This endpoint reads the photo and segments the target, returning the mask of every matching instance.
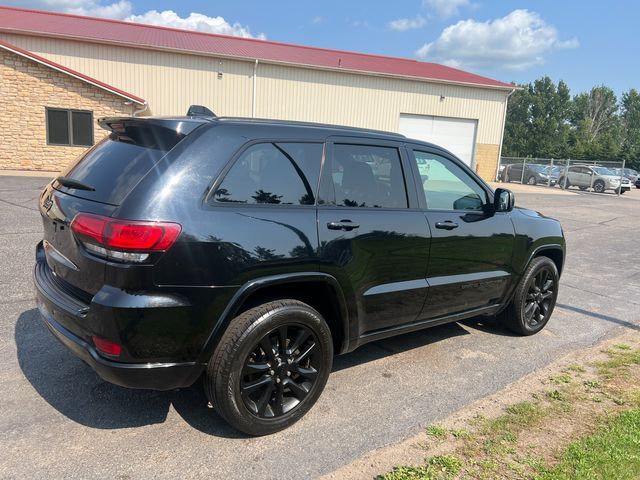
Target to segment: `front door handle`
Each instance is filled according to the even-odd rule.
[[[331,230],[343,230],[348,231],[359,228],[359,225],[354,223],[347,219],[342,219],[344,220],[328,222],[326,227]]]
[[[452,230],[460,226],[456,223],[449,220],[442,222],[436,222],[435,227],[439,229]]]

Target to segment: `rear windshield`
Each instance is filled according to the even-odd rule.
[[[179,142],[183,137],[168,129],[148,128],[127,128],[127,132],[112,133],[85,153],[62,175],[85,184],[95,189],[94,191],[77,189],[65,187],[59,183],[54,184],[55,188],[79,197],[99,202],[115,205],[119,205],[135,186],[165,154]]]

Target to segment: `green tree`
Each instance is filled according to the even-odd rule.
[[[503,151],[505,156],[524,156],[560,158],[566,154],[570,130],[570,126],[567,120],[571,111],[571,98],[569,88],[563,80],[556,85],[549,77],[542,77],[516,91],[510,99],[508,107]]]
[[[612,89],[603,85],[593,87],[590,92],[578,94],[573,99],[573,106],[571,110],[570,121],[573,128],[570,141],[571,147],[569,154],[574,158],[580,159],[584,158],[606,160],[616,160],[620,154],[621,132],[618,114],[619,108],[616,96]]]
[[[621,157],[625,159],[631,168],[640,168],[640,95],[636,89],[630,89],[629,91],[622,94],[621,105],[621,124],[623,128],[624,139],[621,150]]]

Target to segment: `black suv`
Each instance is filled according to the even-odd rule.
[[[526,336],[542,330],[554,308],[566,249],[560,223],[530,210],[514,209],[514,194],[501,188],[494,192],[462,162],[441,148],[394,134],[352,128],[233,118],[180,117],[176,118],[106,118],[98,123],[111,133],[47,186],[39,199],[45,238],[37,247],[34,276],[39,310],[52,333],[107,381],[127,387],[164,390],[187,387],[203,376],[206,394],[218,413],[239,430],[256,435],[279,431],[302,417],[319,398],[331,370],[334,353],[348,353],[366,342],[470,317],[498,315],[507,327]]]

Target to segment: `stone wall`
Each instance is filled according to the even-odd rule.
[[[499,145],[487,144],[476,144],[476,150],[475,154],[476,162],[476,172],[486,181],[495,181],[496,177],[496,172],[499,160]]]
[[[88,147],[59,146],[47,145],[45,114],[45,107],[86,110],[93,111],[94,127],[94,141],[98,141],[105,135],[105,131],[97,125],[96,120],[101,117],[110,116],[131,115],[134,109],[133,105],[125,105],[125,99],[121,97],[65,74],[13,53],[0,50],[0,169],[44,170],[58,171],[64,168]]]

